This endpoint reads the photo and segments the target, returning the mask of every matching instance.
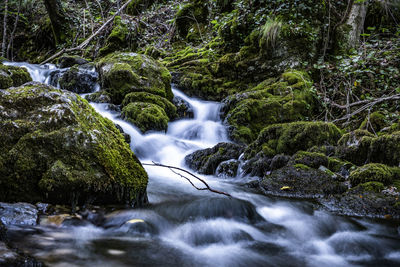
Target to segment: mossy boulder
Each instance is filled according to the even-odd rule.
[[[249,143],[255,140],[262,129],[271,124],[301,120],[311,116],[314,105],[314,95],[311,89],[311,81],[306,73],[292,70],[284,73],[278,81],[269,79],[261,83],[248,91],[227,97],[223,102],[222,110],[225,121],[230,127],[230,136],[236,141],[244,143]]]
[[[200,23],[205,23],[207,19],[208,13],[207,1],[201,0],[196,0],[184,5],[180,8],[175,17],[175,21],[178,32],[181,37],[186,38],[190,29],[192,25],[196,25],[196,26]]]
[[[294,154],[291,160],[294,165],[297,164],[302,164],[312,168],[318,169],[321,165],[322,166],[328,167],[328,157],[325,155],[321,153],[313,152],[299,151],[295,154]]]
[[[170,101],[163,97],[149,93],[145,92],[133,92],[126,95],[122,103],[123,108],[124,107],[134,102],[145,102],[155,104],[162,108],[170,119],[174,119],[176,117],[176,113],[177,109]]]
[[[59,73],[59,77],[58,81],[60,88],[76,93],[80,94],[93,92],[95,89],[95,87],[98,77],[97,73],[90,70],[92,68],[89,64],[85,67],[78,67],[78,64],[64,71]]]
[[[136,32],[129,29],[129,23],[125,22],[120,16],[115,16],[113,23],[113,27],[111,32],[107,37],[105,45],[99,51],[100,56],[104,56],[108,54],[117,51],[121,51],[130,48],[131,51],[136,49],[138,45],[135,37],[130,35]]]
[[[306,150],[314,146],[325,145],[331,145],[336,144],[339,139],[342,135],[341,130],[331,123],[319,122],[293,122],[289,123],[275,124],[267,127],[262,130],[257,138],[253,143],[249,145],[245,152],[245,158],[250,158],[260,152],[267,156],[273,156],[281,153],[289,155],[292,155],[300,150]]]
[[[387,185],[392,183],[394,178],[394,174],[392,168],[386,165],[377,163],[370,163],[365,165],[358,168],[350,173],[349,179],[352,185],[355,186],[362,183],[371,182],[379,182]]]
[[[359,129],[368,131],[375,134],[382,130],[384,128],[390,125],[384,115],[380,112],[374,112],[368,116],[361,124]]]
[[[75,65],[81,65],[89,63],[88,60],[85,59],[75,55],[64,55],[59,58],[58,57],[57,63],[60,69],[61,68],[67,68],[71,67]]]
[[[346,134],[339,140],[337,150],[337,156],[358,165],[362,165],[369,162],[380,163],[386,164],[390,166],[399,166],[400,162],[400,132],[395,132],[391,134],[385,134],[378,137],[367,131],[363,130],[356,130],[356,131]]]
[[[115,104],[120,104],[128,93],[135,92],[147,92],[164,97],[172,102],[173,96],[171,89],[171,76],[168,70],[155,60],[145,55],[133,53],[113,53],[97,61],[96,67],[99,71],[100,83],[103,89],[106,90]]]
[[[236,144],[230,143],[220,143],[215,146],[211,148],[196,151],[190,154],[185,157],[185,162],[188,166],[188,167],[197,171],[202,174],[210,175],[215,173],[217,168],[222,162],[233,159],[235,160],[239,158],[245,147]]]
[[[32,81],[32,79],[28,71],[24,68],[14,66],[10,66],[4,65],[0,63],[0,89],[5,89],[13,86],[16,87],[28,82]]]
[[[150,130],[163,131],[167,130],[169,118],[163,108],[156,104],[149,103],[143,102],[133,102],[123,107],[122,112],[122,118],[132,123],[140,129],[143,133]]]
[[[76,94],[39,83],[30,83],[23,86],[0,91],[0,148],[2,152],[0,156],[0,201],[12,202],[16,201],[37,202],[47,202],[61,204],[84,204],[88,202],[96,204],[128,204],[132,206],[143,205],[146,201],[147,174],[119,131],[111,121],[100,116],[86,101]]]

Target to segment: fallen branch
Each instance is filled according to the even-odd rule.
[[[128,4],[134,0],[128,0],[118,11],[106,22],[94,33],[90,36],[78,46],[73,48],[63,49],[44,61],[40,64],[44,64],[47,63],[61,55],[62,53],[66,52],[70,52],[78,50],[83,50],[92,40],[95,37],[103,31],[114,19],[119,13],[125,9]]]
[[[148,166],[152,166],[168,168],[169,169],[174,173],[187,180],[192,186],[198,190],[207,190],[214,193],[225,195],[229,197],[233,197],[231,195],[225,192],[216,190],[211,188],[204,180],[195,175],[188,171],[181,168],[176,167],[172,166],[165,165],[158,163],[153,162],[152,164],[148,163],[142,163],[142,165]],[[203,188],[198,187],[187,177],[175,171],[176,170],[178,170],[186,173],[190,175],[204,184],[205,187]]]
[[[355,102],[351,104],[350,105],[350,106],[354,106],[366,103],[368,103],[359,108],[350,114],[348,114],[345,116],[341,118],[335,120],[332,122],[337,122],[339,121],[346,120],[363,111],[374,106],[374,105],[378,104],[382,102],[391,101],[400,100],[400,94],[396,94],[391,96],[374,99],[366,101],[366,100]],[[343,107],[346,108],[346,107],[347,106]]]

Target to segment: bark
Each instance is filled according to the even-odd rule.
[[[348,25],[351,27],[349,32],[347,41],[350,48],[353,48],[357,46],[359,42],[361,33],[362,33],[367,12],[369,2],[367,1],[363,1],[365,2],[357,3],[353,4],[353,5],[346,23]]]
[[[5,57],[6,49],[7,28],[7,24],[8,6],[8,0],[5,0],[5,9],[4,13],[3,28],[3,38],[2,43],[1,56],[4,57]]]
[[[48,14],[50,19],[54,37],[56,45],[65,41],[67,36],[68,24],[66,19],[66,15],[62,7],[61,1],[59,0],[44,0],[44,3]]]
[[[7,55],[9,59],[13,60],[13,57],[12,52],[11,50],[11,55],[10,52],[11,48],[12,50],[13,43],[14,38],[18,23],[20,15],[20,12],[22,0],[19,0],[17,15],[14,24],[13,29],[11,33],[9,42],[7,47],[7,51],[6,55]]]

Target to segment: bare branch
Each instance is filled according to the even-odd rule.
[[[172,166],[165,165],[158,163],[153,162],[153,164],[146,163],[142,163],[142,165],[148,166],[152,166],[168,168],[169,169],[174,173],[187,180],[192,186],[198,190],[207,190],[214,193],[225,195],[229,197],[233,197],[231,195],[225,192],[216,190],[211,188],[204,180],[188,171],[181,168],[176,167]],[[204,184],[205,187],[204,188],[200,188],[195,185],[194,184],[189,178],[175,171],[176,170],[178,170],[186,173],[190,175]]]

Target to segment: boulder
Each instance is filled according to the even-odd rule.
[[[219,164],[216,170],[216,175],[219,177],[227,178],[232,177],[236,177],[238,170],[239,165],[240,163],[239,161],[235,159],[231,159],[231,160],[224,161]]]
[[[0,221],[6,225],[36,225],[38,218],[38,211],[34,205],[27,203],[16,203],[12,204],[0,202]]]
[[[71,67],[75,65],[81,65],[89,63],[87,60],[82,58],[78,56],[62,55],[58,60],[59,69],[60,68],[67,68]]]
[[[369,163],[358,168],[350,173],[349,179],[352,185],[355,186],[361,183],[374,182],[372,181],[383,183],[381,184],[387,185],[392,183],[394,179],[396,174],[393,168],[391,168],[383,164],[375,163]]]
[[[0,89],[5,89],[13,86],[16,87],[21,85],[27,82],[32,81],[32,79],[30,75],[26,69],[24,68],[13,66],[7,66],[0,63]]]
[[[163,97],[149,93],[145,92],[134,92],[126,95],[122,103],[122,107],[129,105],[129,103],[138,102],[143,102],[155,104],[162,108],[170,119],[174,119],[176,116],[176,107],[170,101]]]
[[[128,93],[135,92],[146,92],[161,96],[171,101],[174,98],[171,90],[171,76],[168,70],[155,60],[145,55],[133,53],[112,53],[100,60],[96,66],[99,72],[101,87],[108,92],[114,104],[120,104]]]
[[[194,113],[193,109],[190,104],[180,97],[175,95],[172,101],[173,103],[176,107],[177,118],[181,119],[186,118],[194,118]]]
[[[343,183],[335,180],[333,176],[325,172],[311,168],[305,165],[299,164],[293,165],[295,166],[290,165],[271,172],[271,174],[265,176],[261,182],[260,185],[264,193],[271,195],[301,198],[319,198],[335,194],[340,194],[347,191],[347,186]]]
[[[30,83],[23,86],[0,91],[0,165],[0,201],[11,202],[15,201],[44,202],[62,204],[83,204],[89,202],[100,204],[127,204],[135,206],[144,204],[147,200],[146,191],[148,177],[145,171],[120,132],[111,121],[101,116],[84,100],[76,94],[39,83]]]
[[[238,159],[243,152],[244,148],[243,146],[232,143],[220,143],[215,146],[211,148],[196,151],[190,154],[185,157],[185,162],[190,168],[195,170],[202,174],[206,174],[209,175],[214,174],[218,166],[221,162],[233,159]]]
[[[262,130],[256,140],[248,146],[245,152],[245,159],[249,159],[258,153],[261,153],[266,156],[272,157],[277,154],[282,154],[292,155],[298,151],[303,150],[305,151],[314,146],[327,145],[335,145],[342,135],[341,131],[332,123],[318,122],[309,122],[301,121],[299,122],[276,124],[267,127]]]
[[[58,81],[60,88],[73,92],[80,94],[86,93],[90,93],[94,91],[98,77],[97,73],[89,68],[90,66],[87,66],[88,68],[84,68],[76,66],[74,66],[64,71],[59,73],[59,77]]]

